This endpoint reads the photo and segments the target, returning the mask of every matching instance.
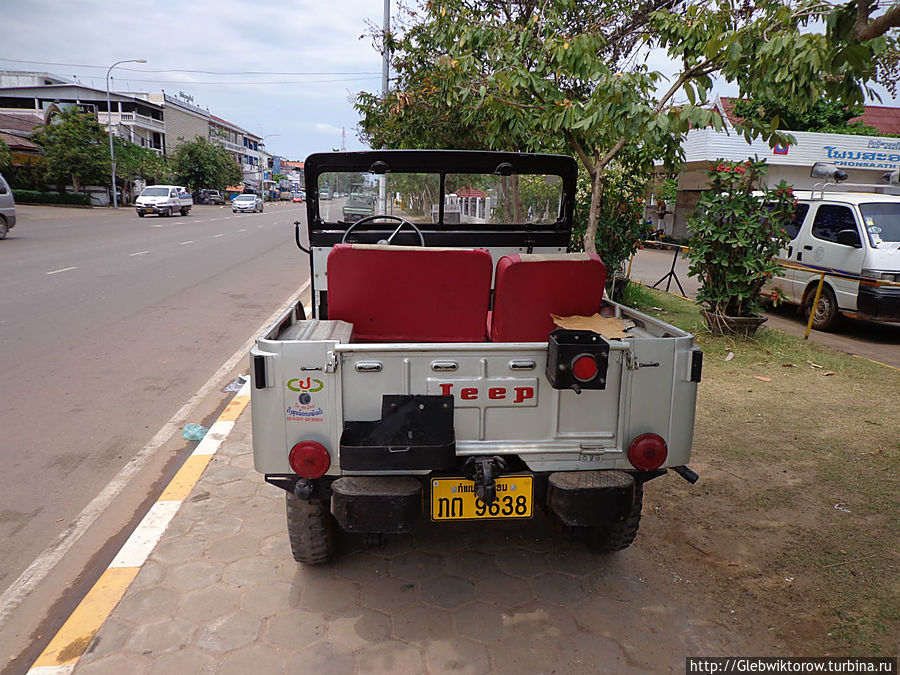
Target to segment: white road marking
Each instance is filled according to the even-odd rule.
[[[141,251],[129,254],[132,257],[147,254],[150,252],[147,250],[143,250],[145,251]]]
[[[247,231],[245,227],[244,229],[242,229],[238,230],[239,234],[241,232],[245,232]]]
[[[68,267],[59,269],[52,271],[45,272],[45,275],[54,275],[60,273],[75,270],[79,268],[76,266],[71,266],[73,267]]]
[[[130,485],[133,477],[141,472],[157,450],[175,435],[191,417],[200,401],[221,384],[221,380],[246,358],[249,351],[255,344],[258,335],[287,310],[310,285],[308,280],[303,286],[290,296],[252,335],[175,414],[119,472],[46,549],[38,556],[0,596],[0,626],[5,625],[13,612],[36,587],[40,585],[74,544],[109,506],[121,491]]]
[[[141,567],[156,545],[182,503],[179,499],[179,501],[158,501],[153,505],[118,553],[114,560],[110,563],[109,567]]]
[[[223,233],[218,233],[220,234],[213,235],[213,238],[216,238],[224,236]]]
[[[182,242],[178,245],[186,245],[194,243],[194,240],[190,240]]]

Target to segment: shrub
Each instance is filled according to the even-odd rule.
[[[17,203],[24,204],[53,204],[76,205],[85,205],[90,206],[91,204],[89,195],[73,193],[66,193],[44,192],[29,190],[13,190],[14,199]]]
[[[711,188],[702,195],[688,226],[692,233],[689,243],[690,274],[702,280],[697,300],[706,305],[709,311],[718,315],[744,317],[756,314],[762,309],[760,293],[763,286],[779,269],[774,256],[789,243],[785,227],[792,217],[795,201],[791,187],[783,180],[772,190],[761,183],[767,172],[766,160],[748,160],[744,162],[717,160],[707,173]]]

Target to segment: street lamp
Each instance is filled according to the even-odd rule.
[[[114,208],[118,208],[116,189],[116,168],[113,139],[112,116],[110,94],[110,74],[115,66],[124,63],[147,63],[146,59],[130,59],[114,62],[108,69],[106,76],[107,117],[109,134],[109,140],[112,174],[111,178],[112,188],[112,195]]]

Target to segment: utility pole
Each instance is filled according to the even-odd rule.
[[[390,0],[384,0],[383,39],[383,58],[382,81],[382,95],[385,101],[387,97],[389,86],[390,52],[388,48],[388,43],[387,39],[390,31]],[[381,213],[388,213],[387,204],[387,175],[381,175],[378,177],[379,185],[379,201],[381,205]]]

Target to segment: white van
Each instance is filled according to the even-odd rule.
[[[786,301],[809,309],[814,299],[821,271],[836,273],[842,277],[826,276],[812,326],[818,330],[828,330],[841,314],[854,318],[892,322],[900,322],[900,286],[877,285],[874,281],[900,282],[900,195],[848,191],[862,186],[829,185],[822,189],[795,192],[798,202],[793,223],[787,228],[792,241],[779,253],[779,261],[807,266],[813,270],[781,269],[780,276],[773,279],[771,285],[780,289]]]
[[[12,191],[2,175],[0,173],[0,240],[5,238],[9,230],[15,226],[16,222],[15,204]]]
[[[185,187],[168,185],[155,185],[144,188],[134,203],[138,217],[143,217],[148,213],[153,213],[163,216],[170,216],[177,212],[184,216],[188,215],[193,204],[193,199]]]

